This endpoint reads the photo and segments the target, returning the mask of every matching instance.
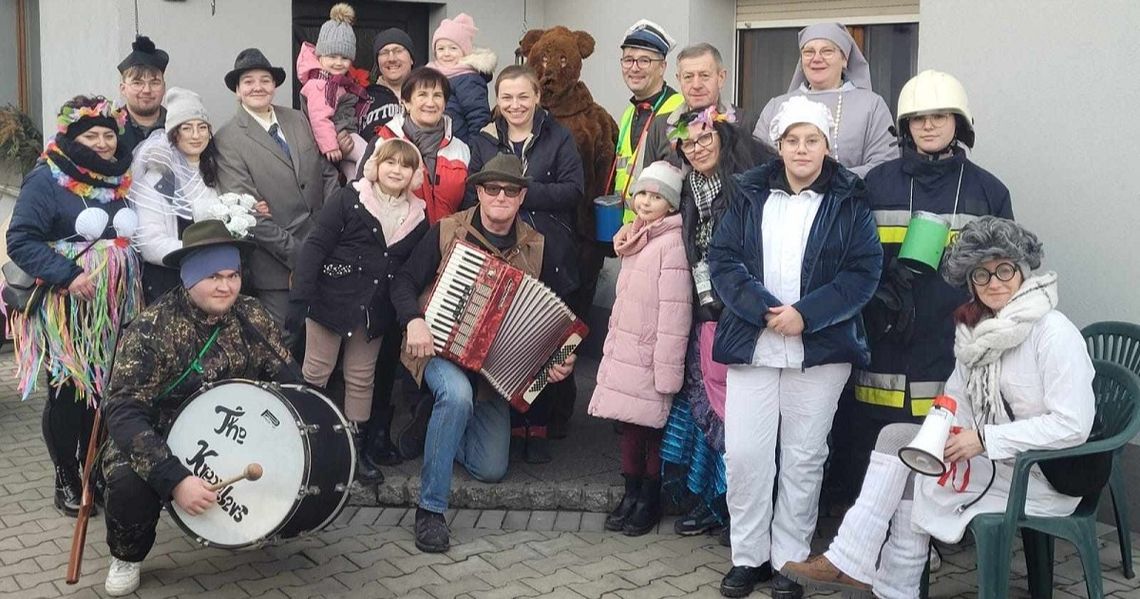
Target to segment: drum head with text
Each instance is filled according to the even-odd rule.
[[[292,409],[269,385],[245,381],[230,381],[205,390],[187,401],[171,426],[167,441],[173,453],[191,472],[212,484],[241,474],[250,463],[261,464],[264,473],[258,481],[240,481],[219,490],[219,503],[198,516],[191,516],[171,501],[171,509],[176,521],[190,534],[211,545],[226,547],[241,547],[267,539],[288,519],[298,504],[298,492],[303,487],[308,458],[307,444],[297,425],[297,418]]]

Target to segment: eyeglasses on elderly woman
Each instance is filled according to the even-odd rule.
[[[970,272],[970,279],[973,284],[980,287],[988,285],[992,277],[996,277],[999,281],[1006,282],[1011,281],[1021,269],[1015,264],[1008,262],[1003,262],[996,267],[994,271],[990,271],[984,267],[979,266]]]

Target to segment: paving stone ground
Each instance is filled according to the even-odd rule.
[[[351,507],[347,508],[331,527],[314,535],[265,548],[237,552],[197,546],[166,518],[160,523],[156,545],[145,563],[138,598],[182,597],[295,599],[313,597],[468,599],[523,597],[609,598],[718,597],[717,584],[730,566],[730,552],[710,536],[679,537],[671,533],[673,519],[666,519],[655,533],[634,538],[602,531],[603,514],[573,511],[515,510],[454,510],[448,513],[454,546],[447,554],[424,554],[415,549],[411,527],[414,511],[404,507]],[[0,542],[0,596],[27,599],[62,596],[101,597],[108,561],[102,516],[92,518],[80,584],[70,587],[63,582],[74,521],[60,516],[51,506],[52,475],[40,428],[43,393],[25,402],[18,401],[12,381],[11,356],[0,355]],[[933,576],[932,597],[974,597],[974,554],[969,544],[945,550],[943,568]],[[1099,531],[1106,596],[1140,599],[1140,581],[1123,578],[1114,529],[1105,525]],[[1085,597],[1080,564],[1071,545],[1058,543],[1054,598]],[[1012,597],[1028,597],[1020,553],[1013,559]],[[816,544],[819,550],[834,532],[836,521],[824,520]],[[769,596],[766,587],[752,596]]]

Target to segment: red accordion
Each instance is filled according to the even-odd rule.
[[[573,353],[589,329],[553,291],[542,282],[468,242],[460,240],[454,244],[444,260],[425,307],[425,319],[432,331],[435,353],[467,369],[480,372],[492,387],[506,398],[515,409],[525,412],[548,383],[547,372],[552,365],[560,363]]]

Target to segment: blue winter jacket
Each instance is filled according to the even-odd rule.
[[[80,212],[89,206],[103,208],[108,214],[108,224],[101,238],[112,239],[116,234],[111,224],[117,211],[127,206],[125,200],[117,200],[102,204],[94,200],[86,202],[57,183],[47,165],[41,164],[32,170],[26,177],[15,205],[6,238],[8,255],[25,272],[53,286],[66,287],[83,271],[78,265],[57,252],[48,244],[57,240],[82,241],[75,231],[75,222]]]
[[[473,145],[473,140],[492,118],[491,111],[488,102],[488,79],[481,73],[465,73],[449,78],[451,93],[446,105],[446,114],[451,117],[453,135],[463,141],[469,146]]]
[[[801,299],[793,305],[803,318],[804,368],[831,363],[851,363],[860,367],[868,365],[870,357],[860,313],[876,289],[881,272],[882,250],[861,178],[828,158],[820,179],[811,187],[822,190],[823,198],[806,245],[801,275]],[[713,359],[724,364],[751,364],[757,338],[767,324],[764,317],[769,308],[782,304],[764,285],[761,228],[764,206],[772,187],[783,176],[784,164],[779,158],[737,176],[731,184],[733,188],[728,211],[722,218],[711,241],[708,257],[713,287],[725,305],[714,336]]]

